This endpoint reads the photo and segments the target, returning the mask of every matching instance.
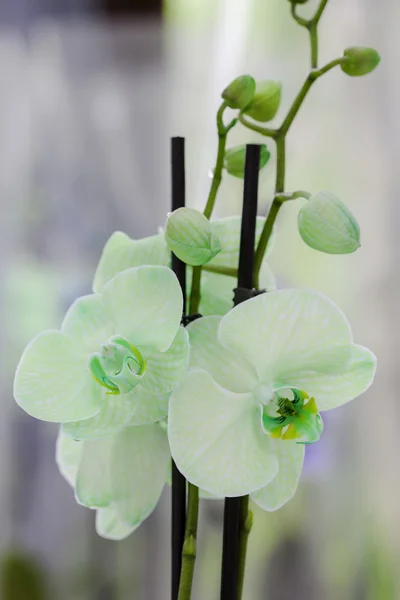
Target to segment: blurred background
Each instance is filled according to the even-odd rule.
[[[1,400],[0,425],[0,507],[1,599],[8,600],[165,600],[169,594],[169,491],[151,518],[130,538],[118,544],[100,539],[94,532],[94,513],[77,505],[71,489],[58,473],[53,456],[57,427],[28,418],[12,400],[13,371],[25,344],[40,330],[59,326],[65,310],[77,295],[88,293],[102,246],[113,230],[120,229],[134,237],[152,234],[164,223],[170,200],[169,137],[176,134],[187,137],[187,187],[190,206],[204,207],[216,150],[215,116],[221,90],[237,75],[250,72],[256,79],[273,78],[283,81],[283,99],[276,123],[280,121],[309,70],[308,34],[291,19],[286,0],[80,0],[4,0],[0,1],[0,353]],[[394,0],[330,0],[320,27],[321,64],[339,56],[347,45],[366,45],[378,48],[383,60],[376,72],[365,78],[348,78],[338,69],[319,80],[311,92],[289,135],[287,189],[334,191],[354,212],[361,226],[362,248],[351,256],[328,256],[312,251],[300,240],[295,223],[300,203],[288,203],[280,213],[278,239],[270,262],[281,285],[321,289],[342,307],[352,323],[356,341],[374,350],[380,361],[376,381],[366,396],[327,417],[323,440],[309,451],[297,496],[278,513],[268,514],[255,509],[255,524],[251,537],[244,600],[397,600],[400,596],[400,532],[398,402],[400,379],[398,342],[400,286],[398,282],[400,212],[398,182],[400,84],[398,78],[400,5]],[[222,515],[221,502],[205,501],[202,507],[194,599],[218,600]],[[216,212],[218,216],[240,213],[241,181],[227,177],[222,186]],[[265,213],[273,191],[274,163],[272,159],[260,178],[260,213]],[[237,126],[230,136],[231,144],[262,139]],[[317,3],[311,0],[303,12],[311,11]]]

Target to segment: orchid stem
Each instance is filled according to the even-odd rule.
[[[199,489],[189,482],[188,487],[188,502],[185,535],[182,554],[182,565],[179,589],[178,600],[190,600],[191,596],[196,556],[196,548],[199,505]]]

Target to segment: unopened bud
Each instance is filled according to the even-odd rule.
[[[256,90],[253,99],[246,108],[244,112],[255,120],[261,122],[267,122],[274,118],[280,105],[281,95],[281,82],[270,80],[265,80],[256,83]]]
[[[298,229],[301,236],[305,243],[312,248],[330,254],[343,254],[352,253],[360,247],[360,233],[359,226],[355,218],[350,211],[339,199],[329,192],[321,191],[312,196],[301,209],[298,216]]]
[[[225,155],[224,166],[228,173],[238,178],[244,178],[246,155],[246,145],[239,145],[226,151]],[[260,157],[259,170],[263,169],[269,160],[270,154],[265,144],[262,144],[260,150]]]
[[[184,262],[192,266],[197,266],[205,264],[208,262],[221,251],[221,246],[218,238],[212,231],[210,222],[202,213],[194,209],[188,208],[180,208],[169,215],[166,225],[165,234],[165,239],[169,247],[176,256]]]
[[[222,97],[230,108],[242,110],[251,102],[254,96],[256,85],[254,78],[249,75],[243,75],[234,80],[226,87],[222,93]]]
[[[340,65],[343,72],[350,76],[363,76],[373,71],[380,62],[380,56],[376,50],[372,48],[358,47],[352,47],[344,50],[344,55],[345,61]]]

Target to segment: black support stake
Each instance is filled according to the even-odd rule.
[[[244,288],[249,290],[253,288],[254,250],[258,195],[258,187],[260,152],[260,145],[249,144],[246,148],[246,156],[242,215],[240,249],[238,272],[238,288]],[[240,519],[241,497],[225,498],[223,546],[220,600],[237,600],[239,555]]]
[[[186,481],[173,462],[172,465],[172,523],[171,542],[172,546],[171,597],[172,600],[177,600],[178,596],[182,557],[182,550],[184,539],[186,515]],[[184,138],[178,137],[173,137],[171,141],[172,207],[172,211],[185,206],[185,159],[184,154],[185,142]],[[185,315],[186,307],[186,265],[172,253],[172,268],[178,279],[181,286],[183,297],[183,312]]]

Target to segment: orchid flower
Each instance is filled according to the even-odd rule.
[[[168,428],[171,453],[179,469],[190,482],[217,496],[235,497],[250,494],[255,502],[266,510],[276,510],[289,500],[295,492],[302,469],[304,454],[304,444],[316,442],[324,429],[320,412],[335,408],[358,396],[370,386],[375,373],[376,359],[369,350],[353,343],[351,329],[344,315],[336,305],[321,293],[298,290],[282,290],[260,295],[240,304],[223,317],[206,317],[197,320],[188,326],[191,348],[190,368],[184,380],[173,392],[170,398]]]
[[[108,435],[126,426],[153,423],[166,417],[169,394],[182,379],[187,370],[189,354],[188,335],[180,325],[182,310],[182,294],[177,278],[169,268],[161,266],[148,266],[127,269],[109,281],[100,294],[92,294],[77,299],[67,312],[60,331],[45,331],[33,339],[23,353],[15,375],[14,396],[19,405],[29,414],[42,420],[63,423],[65,432],[75,439],[93,439]]]

